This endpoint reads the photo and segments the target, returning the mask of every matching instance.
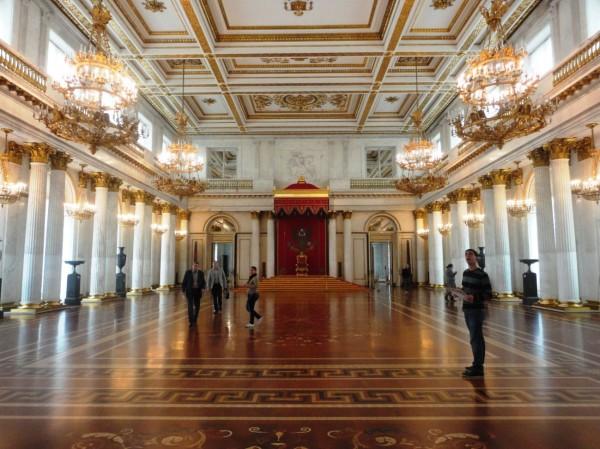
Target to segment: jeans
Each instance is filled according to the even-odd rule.
[[[215,311],[220,311],[222,308],[222,288],[220,284],[213,284],[212,290],[211,291],[213,299],[213,307]]]
[[[188,306],[188,317],[190,324],[194,324],[197,320],[199,312],[201,296],[202,296],[202,289],[192,289],[191,294],[188,296],[186,295]]]
[[[246,308],[250,315],[250,316],[249,320],[250,324],[254,324],[254,321],[256,317],[256,319],[260,319],[262,317],[254,310],[256,302],[257,301],[259,297],[257,293],[253,293],[255,294],[248,294]]]
[[[482,329],[484,320],[485,313],[485,309],[463,309],[465,321],[469,331],[470,339],[470,343],[473,355],[473,361],[472,368],[478,370],[483,369],[483,367],[485,356],[485,343]]]

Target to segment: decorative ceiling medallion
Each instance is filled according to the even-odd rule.
[[[333,63],[337,61],[338,57],[310,57],[312,58],[304,57],[296,57],[292,58],[278,57],[269,58],[271,57],[265,57],[260,60],[267,64],[290,64],[293,62],[307,62],[311,64]]]
[[[294,13],[294,15],[298,16],[302,16],[306,12],[313,10],[313,1],[303,0],[284,0],[284,8],[286,11],[290,11]]]
[[[209,106],[215,104],[216,102],[217,101],[213,98],[204,98],[206,99],[202,99],[202,103],[209,105]]]
[[[386,97],[385,100],[386,102],[391,104],[397,102],[399,99],[399,97],[395,96],[388,96],[390,97]]]
[[[284,109],[288,109],[294,111],[313,111],[317,109],[322,109],[325,105],[329,104],[339,109],[343,109],[347,106],[349,99],[348,94],[335,94],[331,95],[323,94],[287,94],[283,95],[275,95],[271,96],[265,95],[257,95],[253,96],[254,102],[258,109],[264,109],[274,104]]]
[[[162,12],[166,10],[166,7],[163,1],[155,0],[145,0],[143,3],[144,8],[154,13],[158,12]]]
[[[431,6],[435,9],[445,9],[452,6],[454,4],[454,0],[433,0]]]
[[[416,66],[422,67],[426,67],[430,65],[433,59],[432,57],[410,57],[400,56],[396,62],[396,66],[407,66],[414,67],[416,62]]]

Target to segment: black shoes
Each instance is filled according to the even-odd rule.
[[[472,367],[466,367],[462,374],[462,377],[467,378],[475,378],[482,377],[484,376],[484,372],[483,368],[475,368],[471,366]]]

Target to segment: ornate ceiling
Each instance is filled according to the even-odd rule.
[[[447,9],[432,9],[430,0],[312,0],[312,8],[299,15],[289,10],[291,0],[163,0],[164,11],[145,8],[145,0],[105,0],[115,19],[111,24],[112,38],[137,79],[144,97],[172,124],[180,93],[181,59],[187,59],[186,103],[191,111],[192,134],[301,134],[324,133],[399,134],[412,131],[409,116],[415,105],[415,56],[417,60],[420,89],[425,107],[425,126],[432,124],[454,99],[455,78],[466,58],[482,40],[485,26],[477,10],[484,0],[457,0]],[[81,30],[89,29],[90,0],[52,0]],[[506,18],[509,29],[515,29],[541,0],[514,0]]]

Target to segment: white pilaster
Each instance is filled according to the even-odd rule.
[[[142,275],[142,288],[145,293],[150,292],[152,284],[152,258],[151,250],[152,240],[152,231],[151,227],[152,221],[152,212],[154,196],[147,194],[145,198],[144,211],[144,220],[143,237],[144,247]]]
[[[167,231],[169,240],[169,285],[171,288],[175,287],[176,283],[175,275],[176,271],[176,241],[174,232],[176,228],[177,214],[176,208],[172,208],[171,211],[169,223],[169,230]]]
[[[109,175],[102,173],[97,173],[94,178],[95,186],[95,212],[93,220],[92,249],[91,268],[90,291],[89,297],[84,299],[83,303],[97,302],[101,300],[105,292],[106,260],[106,234],[108,193]]]
[[[484,210],[484,226],[483,231],[485,244],[484,248],[485,260],[485,270],[490,278],[493,290],[497,288],[495,284],[497,277],[495,251],[496,253],[495,244],[495,217],[494,194],[492,187],[492,182],[488,175],[479,179],[482,184],[481,195],[481,199]]]
[[[184,231],[185,233],[184,237],[178,241],[178,282],[181,283],[186,270],[188,269],[189,264],[188,260],[189,256],[188,250],[189,244],[189,219],[190,215],[189,211],[183,210],[179,212],[180,225],[179,223],[179,230]]]
[[[63,262],[62,252],[63,244],[64,216],[65,186],[65,170],[70,159],[65,153],[57,152],[50,157],[51,161],[51,170],[49,178],[48,195],[48,206],[45,236],[46,234],[43,269],[42,296],[43,301],[52,306],[60,305],[60,295],[61,277]]]
[[[459,249],[461,245],[460,240],[461,236],[459,224],[459,216],[458,205],[455,199],[451,199],[450,206],[450,214],[449,221],[452,225],[448,238],[449,240],[450,258],[446,258],[445,262],[452,263],[455,271],[457,272],[456,281],[457,286],[461,284],[462,275],[462,271],[461,267],[463,266],[464,257]]]
[[[257,267],[257,273],[260,278],[261,273],[260,272],[261,269],[260,264],[260,212],[252,212],[251,215],[251,265]]]
[[[145,211],[144,192],[142,191],[137,191],[134,193],[135,197],[135,214],[137,221],[133,230],[133,246],[132,269],[132,275],[131,294],[141,294],[143,291],[143,274],[144,252]]]
[[[111,178],[109,185],[107,196],[106,234],[106,248],[105,281],[104,289],[106,297],[116,297],[117,250],[118,218],[118,203],[119,189],[121,181],[116,178]]]
[[[416,240],[417,272],[417,282],[419,286],[423,286],[427,283],[426,264],[426,259],[425,261],[426,253],[425,248],[426,240],[417,234]],[[426,212],[421,209],[415,211],[416,230],[417,232],[425,229],[424,219],[426,216]]]
[[[270,211],[267,216],[267,271],[266,275],[268,279],[275,276],[275,225],[274,214]]]
[[[444,282],[443,238],[437,229],[443,224],[442,213],[442,204],[437,202],[436,202],[428,207],[430,227],[428,243],[429,245],[429,258],[430,264],[429,271],[430,285],[434,287],[443,287]]]
[[[348,282],[353,282],[354,268],[354,256],[353,252],[352,229],[352,223],[351,218],[353,212],[347,211],[343,213],[343,231],[344,253],[344,280]]]
[[[549,143],[550,154],[551,180],[554,211],[556,254],[557,260],[560,260],[560,268],[557,272],[558,284],[558,299],[561,304],[574,303],[580,303],[577,263],[575,232],[571,187],[571,181],[569,168],[570,142],[565,139],[559,139]]]
[[[161,236],[159,233],[152,231],[151,258],[152,286],[160,286],[160,271],[161,249]],[[159,207],[155,207],[153,217],[154,215],[153,223],[160,224],[162,223],[162,209]]]
[[[457,215],[458,221],[455,230],[458,236],[458,251],[457,264],[455,268],[458,273],[457,276],[457,285],[462,285],[462,274],[467,267],[464,256],[465,250],[471,247],[469,229],[465,222],[466,217],[468,213],[467,193],[459,192],[457,204]]]
[[[38,309],[41,305],[41,294],[43,259],[44,243],[44,233],[46,209],[46,199],[49,147],[43,144],[33,144],[30,148],[30,172],[28,192],[29,197],[28,202],[25,232],[21,305],[19,309]]]
[[[339,274],[338,275],[337,253],[337,212],[330,211],[328,215],[328,265],[329,269],[328,272],[330,277],[338,278]]]
[[[165,290],[169,289],[170,271],[169,267],[170,245],[169,230],[161,234],[160,266],[160,289]],[[162,211],[162,225],[167,229],[170,225],[170,205],[164,205]]]
[[[494,213],[495,225],[495,254],[496,272],[497,276],[495,281],[492,285],[493,290],[497,293],[499,297],[513,297],[512,280],[511,259],[509,238],[508,217],[506,203],[506,185],[509,172],[498,170],[491,173],[493,184]]]

